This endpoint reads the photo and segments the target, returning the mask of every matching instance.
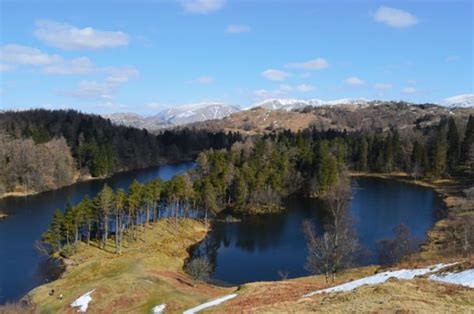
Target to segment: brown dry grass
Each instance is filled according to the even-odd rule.
[[[187,249],[206,235],[207,230],[201,222],[184,219],[177,224],[174,220],[161,220],[147,229],[147,241],[140,240],[127,244],[122,255],[118,256],[113,253],[113,238],[108,244],[106,252],[93,246],[89,247],[83,246],[79,253],[73,256],[69,262],[68,269],[60,279],[36,288],[28,296],[36,313],[72,313],[76,311],[68,306],[81,295],[95,288],[88,312],[93,313],[123,313],[127,312],[140,313],[149,313],[153,307],[163,303],[167,304],[168,311],[179,312],[230,292],[235,289],[214,287],[203,283],[193,286],[191,280],[182,270],[183,264],[188,255]],[[51,289],[55,289],[55,296],[48,296]],[[58,294],[63,294],[63,300],[56,299]]]

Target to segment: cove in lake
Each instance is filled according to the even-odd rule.
[[[7,214],[8,218],[0,221],[0,304],[17,300],[27,293],[31,289],[48,281],[53,280],[59,275],[57,268],[49,259],[41,255],[34,247],[35,241],[39,240],[43,232],[47,229],[56,208],[64,209],[67,203],[76,204],[86,195],[93,197],[98,193],[105,183],[115,189],[122,188],[127,189],[134,179],[143,182],[149,181],[158,177],[167,180],[176,174],[186,171],[194,167],[194,163],[187,162],[178,164],[119,173],[107,179],[82,182],[56,190],[26,197],[11,197],[0,200],[0,209]]]
[[[308,275],[304,267],[307,254],[306,243],[301,227],[302,223],[305,219],[312,219],[320,231],[325,217],[322,201],[300,197],[290,197],[285,202],[286,211],[276,214],[243,217],[241,221],[232,223],[215,221],[212,225],[212,230],[204,240],[191,251],[192,257],[207,256],[215,268],[211,278],[215,283],[240,284],[257,281],[279,280],[282,273],[288,273],[288,279]],[[355,224],[355,230],[361,243],[367,251],[357,262],[359,266],[377,263],[376,241],[393,237],[393,228],[404,223],[418,240],[425,240],[427,231],[433,224],[444,207],[443,203],[433,190],[423,187],[391,180],[376,178],[353,178],[353,198],[349,209]]]

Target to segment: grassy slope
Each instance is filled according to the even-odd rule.
[[[202,223],[190,220],[181,220],[178,228],[174,221],[162,220],[157,223],[147,230],[147,241],[138,240],[124,249],[124,253],[120,257],[113,254],[113,244],[111,239],[108,248],[111,252],[105,252],[94,247],[83,247],[70,261],[71,265],[61,279],[39,287],[30,292],[29,297],[36,313],[59,313],[76,312],[68,306],[77,298],[83,294],[95,288],[88,312],[95,313],[110,313],[112,309],[114,313],[128,312],[139,313],[149,313],[154,306],[165,303],[169,311],[178,312],[204,302],[208,300],[231,292],[232,290],[201,284],[194,287],[192,281],[182,270],[183,262],[188,255],[186,249],[204,237],[207,231]],[[56,296],[49,296],[48,292],[55,288]],[[62,293],[64,297],[61,301],[55,297]]]
[[[265,282],[246,284],[238,290],[238,297],[209,310],[209,312],[222,313],[234,312],[238,308],[240,312],[251,313],[297,313],[314,312],[337,313],[360,312],[395,312],[400,310],[404,312],[429,312],[434,310],[438,312],[460,312],[465,313],[474,311],[474,289],[459,286],[442,284],[430,281],[425,278],[418,278],[414,280],[401,280],[391,279],[383,284],[372,286],[364,286],[352,291],[317,295],[309,298],[302,298],[306,293],[360,278],[372,275],[380,270],[377,265],[349,270],[336,279],[336,282],[327,284],[323,276],[312,276],[277,282]],[[472,268],[474,264],[472,259],[454,267],[455,269]],[[400,265],[406,268],[420,267],[425,264]]]

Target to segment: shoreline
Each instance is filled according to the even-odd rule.
[[[394,180],[405,183],[432,189],[438,196],[443,203],[446,210],[446,216],[439,219],[428,229],[425,242],[421,246],[419,250],[416,254],[421,257],[425,257],[429,259],[440,254],[439,250],[445,243],[445,229],[447,224],[449,224],[448,215],[459,215],[463,212],[456,209],[464,203],[469,201],[463,193],[464,189],[471,187],[470,185],[455,179],[443,179],[434,181],[416,180],[409,174],[404,172],[383,173],[349,172],[350,177],[372,177],[384,179]],[[473,212],[474,208],[472,208],[466,212]]]
[[[124,173],[129,172],[143,170],[151,168],[162,167],[168,165],[173,165],[182,163],[193,162],[195,159],[184,159],[184,160],[173,162],[163,162],[157,165],[140,168],[119,170],[119,171],[110,174],[106,176],[97,177],[93,177],[89,175],[85,176],[78,176],[75,181],[70,184],[55,188],[42,191],[16,192],[8,192],[0,195],[0,200],[8,198],[22,198],[36,195],[47,192],[56,191],[66,187],[69,187],[75,184],[97,180],[103,180],[111,177],[115,175]]]

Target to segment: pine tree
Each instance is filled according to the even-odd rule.
[[[95,205],[98,210],[99,220],[101,223],[102,237],[101,241],[103,249],[105,249],[107,241],[109,228],[109,217],[111,213],[113,205],[114,198],[114,194],[111,188],[105,183],[104,186],[98,194],[95,199]]]
[[[124,189],[119,189],[115,194],[114,200],[115,216],[115,229],[116,251],[117,254],[121,254],[123,235],[123,215],[124,209],[126,202],[126,195]]]
[[[464,139],[463,139],[461,151],[462,155],[462,159],[463,163],[469,167],[474,166],[474,116],[470,114],[468,121],[465,133]]]
[[[441,122],[436,135],[434,146],[433,159],[433,173],[434,177],[438,178],[445,175],[447,167],[447,156],[448,146],[444,129]]]
[[[448,153],[447,151],[448,156],[447,159],[449,172],[451,173],[455,170],[458,165],[460,157],[460,146],[459,135],[457,127],[455,122],[452,116],[449,120],[448,127],[447,139],[448,143]]]
[[[60,251],[62,247],[62,242],[64,239],[63,228],[64,220],[64,216],[60,209],[56,209],[56,211],[54,212],[52,220],[46,232],[42,236],[43,241],[51,247],[52,253]]]
[[[92,200],[90,199],[88,195],[87,194],[81,202],[80,202],[78,206],[81,206],[82,209],[81,209],[83,217],[83,221],[87,231],[87,245],[90,245],[91,234],[92,230],[92,225],[94,218],[94,208]]]
[[[127,200],[128,220],[133,236],[136,240],[136,232],[134,232],[134,220],[138,222],[140,203],[141,203],[142,189],[142,185],[136,180],[134,180],[129,188]]]

